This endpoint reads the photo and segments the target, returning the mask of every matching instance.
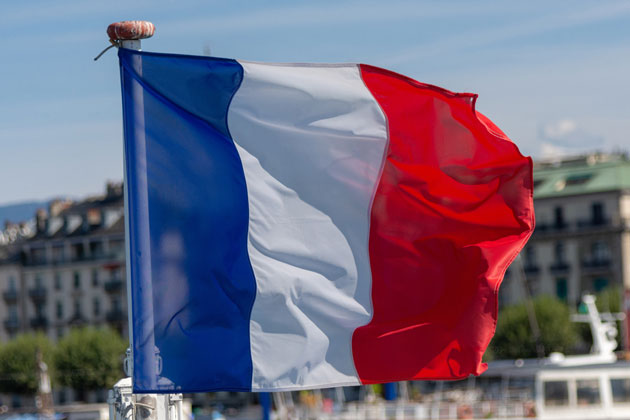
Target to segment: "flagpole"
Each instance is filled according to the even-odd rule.
[[[130,223],[128,196],[129,193],[127,175],[127,161],[126,150],[123,140],[124,178],[123,182],[124,188],[124,211],[125,233],[125,256],[126,284],[128,323],[129,347],[127,356],[130,360],[125,360],[125,370],[127,375],[133,377],[133,319],[130,256]],[[119,47],[140,51],[141,49],[141,39],[149,38],[153,35],[155,30],[154,26],[151,22],[143,21],[124,21],[113,23],[107,27],[107,33],[112,44]],[[141,91],[138,95],[142,95]]]

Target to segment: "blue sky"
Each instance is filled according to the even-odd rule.
[[[4,2],[0,9],[0,204],[65,195],[78,197],[102,192],[105,180],[122,180],[122,137],[119,77],[116,53],[112,50],[95,63],[92,59],[107,45],[106,25],[119,20],[146,19],[156,24],[156,36],[143,42],[143,49],[150,51],[211,55],[257,61],[302,62],[361,62],[384,67],[451,90],[479,93],[478,108],[496,122],[519,146],[523,153],[539,158],[597,150],[630,150],[630,81],[630,1],[540,1],[520,2],[494,1],[254,1],[99,1],[50,1]]]

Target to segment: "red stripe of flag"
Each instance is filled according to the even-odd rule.
[[[530,236],[534,225],[532,174],[531,159],[522,156],[515,145],[493,124],[474,109],[476,95],[452,93],[379,68],[361,65],[362,78],[388,118],[389,144],[382,174],[373,202],[369,243],[372,273],[372,297],[374,314],[371,322],[355,331],[352,344],[356,368],[363,383],[429,378],[455,379],[483,372],[482,356],[494,332],[497,318],[497,292],[505,271]]]

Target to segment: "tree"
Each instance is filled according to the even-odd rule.
[[[494,357],[500,359],[532,358],[537,357],[536,346],[530,325],[525,304],[504,307],[500,312],[496,332],[491,344],[490,354]],[[547,296],[543,296],[534,300],[534,309],[540,330],[540,338],[545,350],[546,355],[555,352],[570,353],[578,337],[575,325],[569,320],[570,314],[568,306],[557,299]]]
[[[597,307],[600,312],[609,312],[613,313],[621,311],[622,297],[623,291],[621,287],[615,286],[605,288],[596,295],[596,303]]]
[[[109,388],[123,376],[122,361],[128,343],[122,339],[118,333],[110,329],[98,329],[86,328],[72,330],[69,334],[58,342],[54,355],[54,363],[57,374],[57,380],[61,385],[70,387],[76,390],[81,394],[85,391]]]
[[[27,394],[36,394],[38,386],[37,350],[42,352],[43,361],[48,365],[50,373],[52,366],[52,358],[53,348],[51,343],[43,333],[37,334],[29,334],[21,335],[3,345],[0,349],[0,392],[8,393]]]

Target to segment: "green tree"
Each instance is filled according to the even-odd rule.
[[[621,311],[622,297],[623,292],[621,287],[613,286],[608,287],[596,294],[596,305],[600,313],[601,312],[609,312],[613,313]]]
[[[20,335],[0,347],[0,392],[24,394],[36,394],[39,380],[37,363],[36,359],[38,350],[42,352],[43,361],[48,365],[50,375],[52,368],[52,358],[53,348],[51,343],[44,334],[30,334]]]
[[[85,391],[101,389],[110,387],[123,376],[122,361],[128,343],[122,339],[118,333],[110,329],[81,328],[73,330],[58,342],[54,354],[54,363],[57,374],[57,380],[61,385],[70,387],[76,390],[81,394]]]
[[[490,353],[494,358],[501,359],[532,358],[537,356],[536,345],[530,325],[525,304],[507,306],[500,311],[495,335],[491,343]],[[534,300],[534,309],[540,331],[540,338],[545,350],[546,355],[555,352],[570,353],[578,337],[575,325],[569,320],[570,312],[568,306],[557,299],[547,296],[543,296]]]

